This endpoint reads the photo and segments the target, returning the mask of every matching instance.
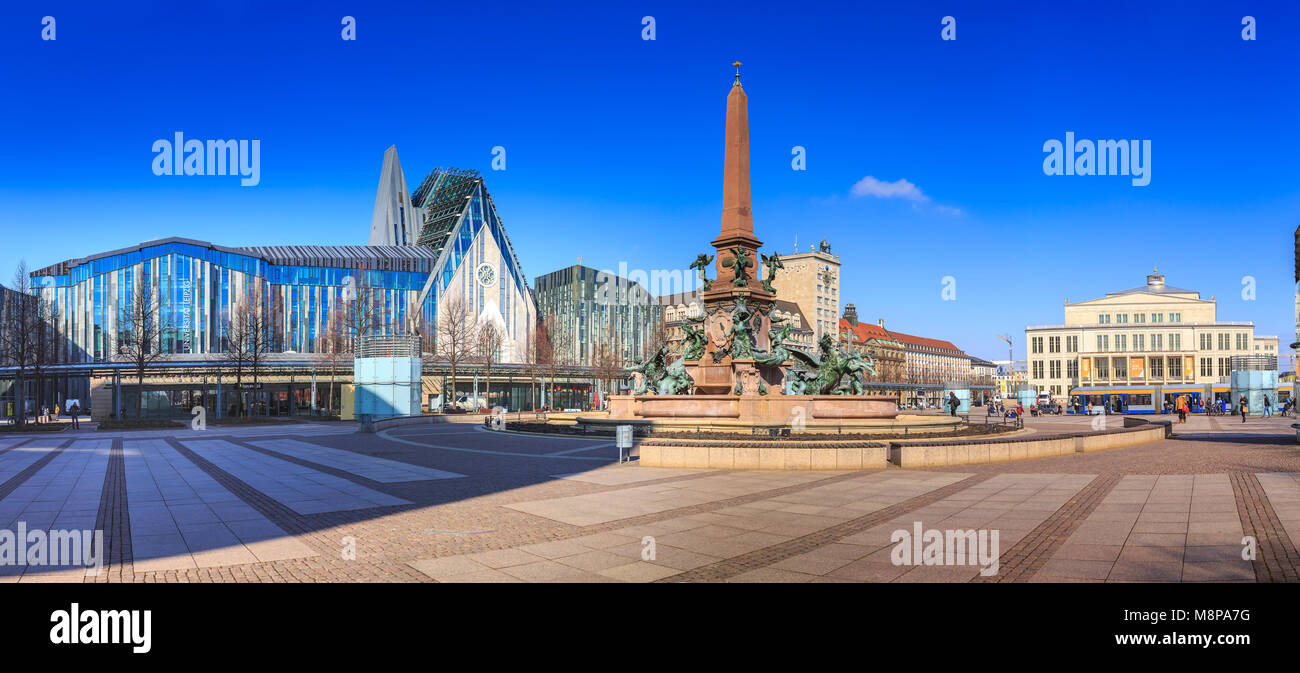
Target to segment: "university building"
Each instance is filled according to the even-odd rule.
[[[440,334],[445,318],[455,314],[480,327],[491,324],[501,337],[493,356],[492,390],[470,362],[460,367],[456,396],[521,409],[552,402],[546,393],[564,394],[563,406],[581,406],[590,396],[590,384],[575,367],[547,372],[553,386],[539,392],[535,371],[529,371],[538,319],[535,299],[483,178],[474,171],[435,168],[409,193],[395,146],[385,152],[367,245],[229,246],[179,236],[65,260],[32,272],[31,279],[62,349],[56,363],[47,369],[59,387],[48,403],[74,398],[98,417],[134,410],[136,387],[123,347],[133,303],[145,296],[153,308],[158,333],[150,349],[164,356],[151,365],[145,387],[147,416],[188,416],[191,406],[205,406],[219,417],[233,401],[235,377],[248,370],[230,361],[232,326],[238,315],[257,314],[264,324],[264,369],[246,396],[248,408],[265,415],[304,413],[339,405],[339,383],[349,382],[357,336],[418,335],[425,362],[425,393],[430,402],[441,397],[449,372],[442,359],[450,337]]]
[[[1255,335],[1252,322],[1219,321],[1215,298],[1203,299],[1197,291],[1167,285],[1163,274],[1153,271],[1141,286],[1110,293],[1101,298],[1064,304],[1064,324],[1032,326],[1025,328],[1029,385],[1063,404],[1079,402],[1101,405],[1115,412],[1158,412],[1164,403],[1183,393],[1198,403],[1228,396],[1227,380],[1233,368],[1233,358],[1247,356],[1271,357],[1275,370],[1279,338]]]

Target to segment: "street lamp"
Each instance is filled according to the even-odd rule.
[[[1014,392],[1014,368],[1013,345],[1012,339],[1008,336],[1002,335],[997,335],[1008,344],[1008,386],[1007,391],[1009,394]]]

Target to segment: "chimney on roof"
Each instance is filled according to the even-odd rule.
[[[843,318],[852,326],[856,327],[858,323],[858,317],[855,306],[852,302],[845,305]]]
[[[878,326],[882,328],[883,328],[884,325],[883,318],[879,318],[878,321]]]

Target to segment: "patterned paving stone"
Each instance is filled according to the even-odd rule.
[[[49,468],[72,465],[64,454],[72,441],[107,438],[109,451],[84,480],[62,482],[72,509],[55,503],[56,488],[23,512],[87,521],[104,531],[108,566],[90,578],[58,571],[25,573],[24,581],[171,582],[441,581],[450,582],[633,582],[686,580],[744,582],[970,581],[978,567],[898,566],[891,561],[891,532],[919,520],[936,529],[997,527],[1002,545],[996,581],[1111,582],[1189,582],[1294,581],[1300,461],[1292,430],[1283,422],[1219,423],[1194,418],[1172,439],[1131,448],[1007,463],[924,469],[802,473],[654,469],[615,464],[587,449],[602,442],[492,434],[466,425],[428,426],[384,436],[353,434],[346,424],[296,424],[272,427],[41,436],[0,438],[0,502]],[[159,439],[158,453],[180,460],[187,477],[218,497],[149,495],[136,486],[140,473],[125,444]],[[309,555],[293,558],[247,558],[238,528],[254,514],[276,529],[261,534],[303,545]],[[327,484],[355,505],[363,488],[390,504],[319,512],[304,505],[302,481]],[[191,562],[186,567],[149,569],[145,555],[179,548],[175,533]],[[248,462],[235,469],[222,455],[190,450],[188,442],[234,446]],[[1030,428],[1075,430],[1088,419],[1029,419]],[[1258,539],[1256,561],[1240,561],[1243,536]],[[396,480],[411,473],[465,475],[452,479]]]
[[[275,439],[248,442],[254,446],[303,460],[331,467],[378,482],[387,483],[454,478],[466,476],[461,474],[428,468],[329,447],[293,439]]]
[[[224,440],[182,440],[184,446],[223,470],[300,514],[309,514],[395,505],[411,504],[409,501],[376,491],[347,480],[287,461],[271,457]]]

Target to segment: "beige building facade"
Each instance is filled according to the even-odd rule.
[[[1093,396],[1124,395],[1124,403],[1136,410],[1158,410],[1167,395],[1198,392],[1229,377],[1231,357],[1242,355],[1277,355],[1277,337],[1255,337],[1252,322],[1227,322],[1218,320],[1215,299],[1202,299],[1199,292],[1166,285],[1164,276],[1153,270],[1144,285],[1090,300],[1064,304],[1064,324],[1026,327],[1026,336],[1029,385],[1064,405],[1080,394],[1089,402]]]
[[[824,334],[830,334],[838,340],[840,295],[840,262],[838,256],[831,253],[829,245],[823,241],[818,248],[805,253],[798,253],[780,257],[785,268],[777,271],[772,281],[778,299],[796,304],[807,320],[807,327],[812,330],[814,343]]]

